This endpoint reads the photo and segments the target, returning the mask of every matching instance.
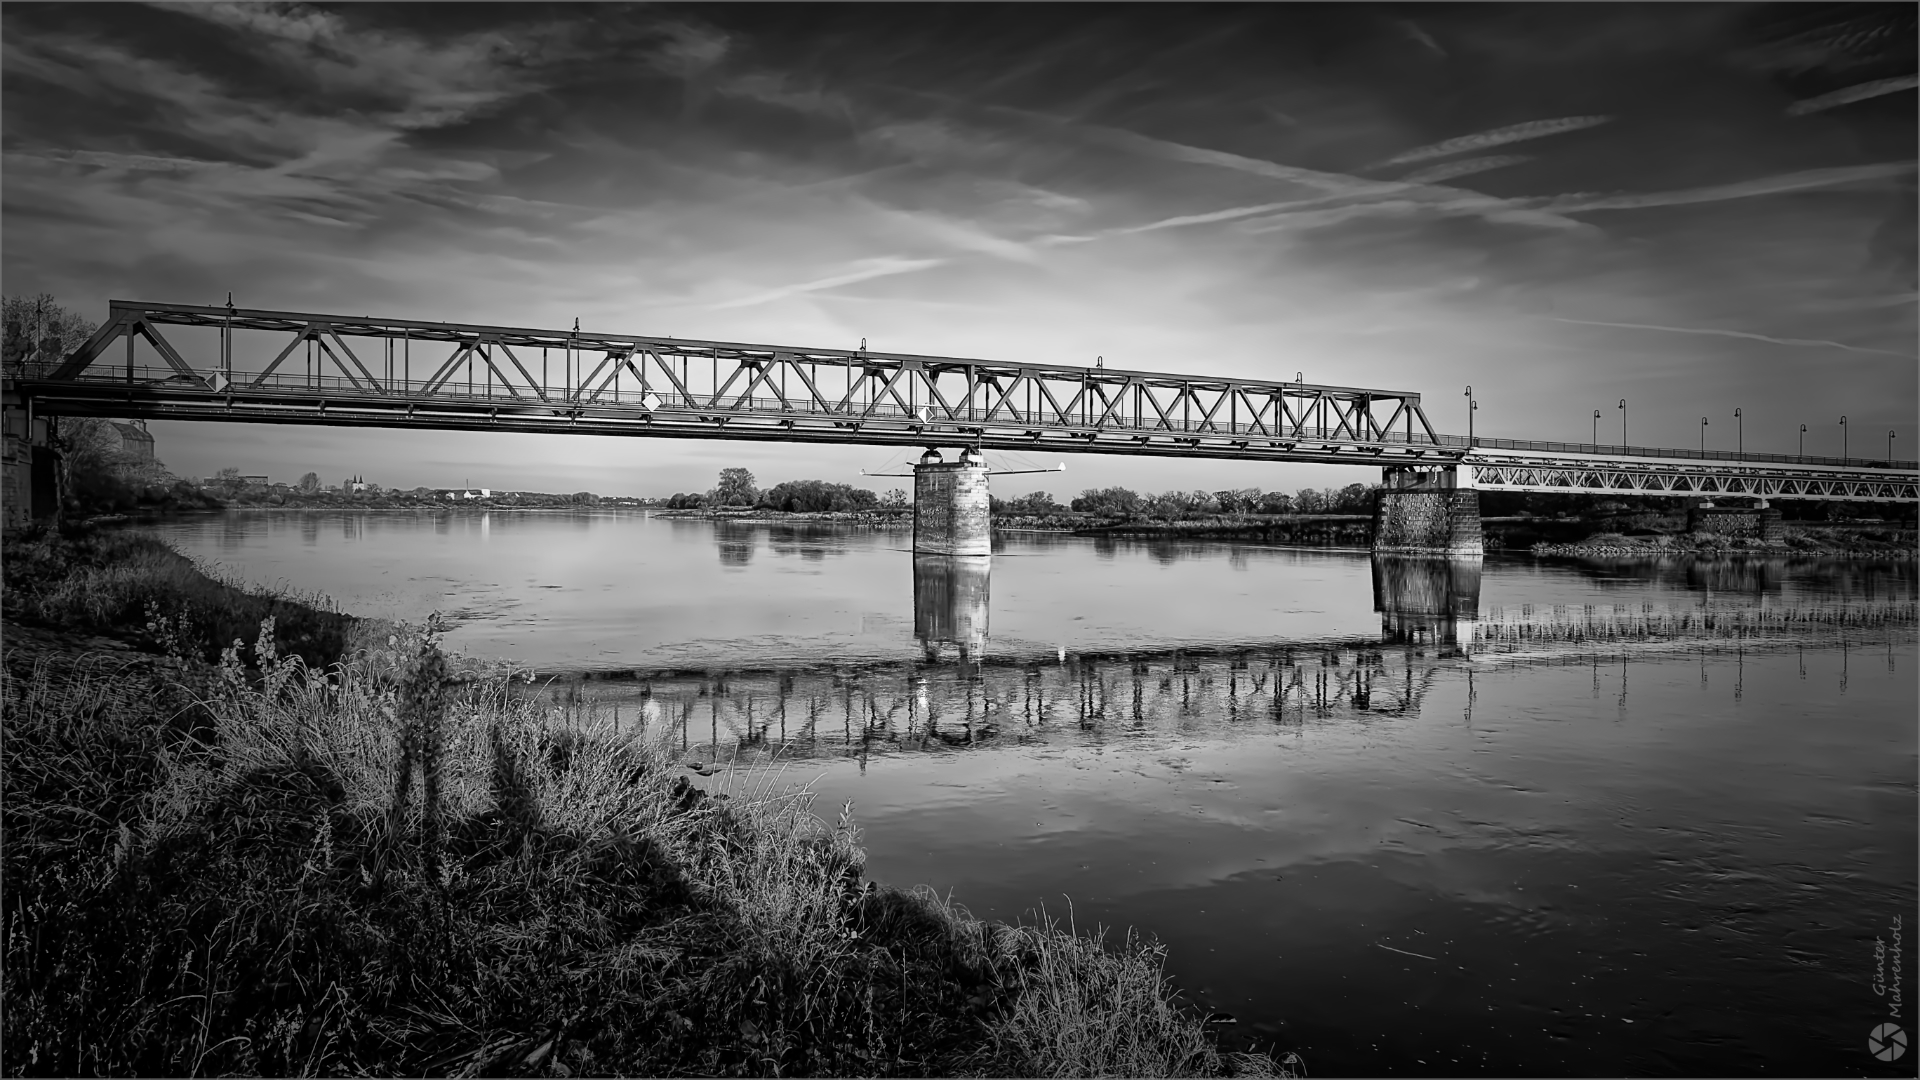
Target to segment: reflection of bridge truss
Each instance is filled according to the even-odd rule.
[[[609,685],[600,710],[639,736],[713,748],[720,756],[776,750],[788,756],[989,745],[1071,731],[1090,737],[1202,731],[1211,727],[1255,722],[1295,724],[1334,716],[1415,716],[1435,676],[1435,665],[1408,655],[1396,666],[1378,651],[1329,649],[1237,657],[1077,660],[1059,664],[953,665],[915,668],[877,668],[855,674],[751,672],[714,676],[683,675],[652,678],[629,694]]]
[[[1848,501],[1920,501],[1920,478],[1910,466],[1903,471],[1881,462],[1877,467],[1859,464],[1690,460],[1601,454],[1585,456],[1475,447],[1466,460],[1475,486],[1483,490],[1607,494],[1721,496]]]
[[[1369,463],[1456,460],[1462,451],[1434,434],[1414,393],[1047,364],[1023,364],[869,351],[821,349],[254,310],[113,301],[108,322],[64,363],[21,380],[47,411],[179,418],[915,445],[973,443],[986,448]],[[236,341],[271,338],[256,362],[236,361]],[[162,329],[200,337],[199,351],[179,344]],[[136,365],[137,341],[160,362]],[[125,341],[124,367],[109,351]]]
[[[1686,643],[1736,642],[1758,647],[1785,642],[1811,642],[1885,628],[1912,628],[1920,623],[1920,603],[1910,600],[1870,603],[1833,603],[1765,604],[1717,607],[1691,604],[1520,605],[1512,608],[1495,608],[1476,621],[1460,624],[1472,638],[1461,646],[1479,655],[1570,646],[1611,648],[1633,644],[1653,646]]]

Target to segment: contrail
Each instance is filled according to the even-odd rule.
[[[1805,115],[1858,101],[1920,87],[1920,75],[1911,74],[1872,81],[1792,103],[1785,112],[1791,116]]]
[[[1817,169],[1716,186],[1675,191],[1605,196],[1586,194],[1560,196],[1543,202],[1542,209],[1559,214],[1710,202],[1794,191],[1853,182],[1887,178],[1915,171],[1920,165],[1913,161],[1897,161],[1869,165]]]
[[[715,310],[751,306],[799,294],[827,289],[885,276],[914,272],[944,264],[946,259],[890,259],[878,260],[879,264],[835,276],[784,286],[746,297],[709,305],[709,310]]]
[[[1403,178],[1407,184],[1433,184],[1476,173],[1523,163],[1534,160],[1530,155],[1493,155],[1482,157],[1476,157],[1438,164],[1419,170]]]
[[[1728,337],[1792,346],[1831,347],[1847,351],[1894,356],[1906,359],[1916,359],[1912,355],[1886,350],[1855,346],[1829,340],[1780,338],[1751,332],[1708,328],[1692,328],[1586,320],[1558,317],[1548,317],[1553,321],[1582,325]]]
[[[1395,166],[1542,137],[1595,126],[1609,121],[1611,116],[1593,115],[1526,122],[1484,132],[1458,137],[1405,152],[1387,160],[1377,167]]]

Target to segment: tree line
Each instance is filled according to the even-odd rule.
[[[786,481],[765,489],[758,488],[752,473],[745,468],[728,468],[721,471],[718,483],[706,492],[676,493],[666,500],[667,509],[703,509],[726,508],[765,509],[786,512],[839,512],[883,509],[904,510],[909,504],[906,492],[895,488],[883,494],[846,484],[817,480]]]

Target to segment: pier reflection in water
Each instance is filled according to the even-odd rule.
[[[975,661],[984,654],[988,635],[991,556],[913,555],[914,636],[921,644],[927,662],[938,662],[945,645],[955,646],[962,661]]]
[[[1382,616],[1382,634],[1386,643],[1436,647],[1445,655],[1455,655],[1472,645],[1472,623],[1478,619],[1483,561],[1482,557],[1437,557],[1375,556],[1372,560],[1372,585],[1375,610]]]

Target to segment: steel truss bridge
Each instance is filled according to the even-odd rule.
[[[21,366],[7,372],[17,391],[44,414],[915,446],[970,445],[988,449],[1309,462],[1463,470],[1463,482],[1489,490],[1920,501],[1916,463],[1726,454],[1457,437],[1435,433],[1417,393],[1287,382],[1211,378],[1100,367],[995,362],[854,349],[840,350],[220,307],[111,301],[109,317],[90,340],[59,364]]]

